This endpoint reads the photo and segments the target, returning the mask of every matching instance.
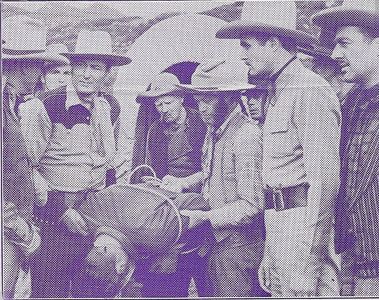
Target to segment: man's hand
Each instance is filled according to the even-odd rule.
[[[36,197],[36,204],[39,206],[43,206],[46,204],[47,200],[47,192],[50,190],[46,181],[39,172],[38,170],[34,169],[33,170],[33,180],[35,189]]]
[[[84,235],[88,235],[88,228],[86,223],[80,214],[75,210],[71,208],[69,208],[64,214],[61,220],[65,223],[69,230],[74,233],[78,233]]]
[[[314,297],[316,296],[316,292],[318,288],[318,278],[319,278],[318,274],[315,269],[314,272],[309,269],[305,272],[295,272],[291,275],[290,284],[290,288],[292,291],[295,297],[299,297],[303,298]]]
[[[262,289],[268,293],[271,293],[270,271],[265,258],[263,258],[258,271],[258,275],[259,283]]]
[[[162,182],[160,186],[160,188],[168,190],[173,192],[180,193],[186,188],[186,183],[184,178],[175,177],[170,175],[167,175],[162,178]]]
[[[181,215],[189,217],[189,224],[188,228],[190,229],[195,227],[203,223],[209,219],[208,215],[206,211],[196,210],[181,210],[180,213]]]
[[[13,218],[6,222],[4,226],[6,230],[8,228],[12,229],[12,233],[18,237],[15,239],[19,240],[23,240],[21,241],[27,242],[31,240],[33,233],[31,226],[22,218],[19,216],[15,217],[17,218]]]

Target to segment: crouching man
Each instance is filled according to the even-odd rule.
[[[132,276],[135,268],[136,259],[146,259],[167,253],[171,248],[184,243],[190,246],[196,246],[191,238],[191,230],[189,230],[189,218],[178,213],[183,209],[200,211],[209,210],[208,204],[200,194],[192,193],[176,194],[149,186],[126,185],[113,185],[101,191],[88,193],[86,199],[77,210],[85,221],[89,232],[95,239],[93,246],[86,257],[84,264],[81,268],[81,277],[79,281],[84,283],[80,289],[80,297],[115,297],[124,287],[127,291],[123,296],[136,296],[129,290],[135,286]]]

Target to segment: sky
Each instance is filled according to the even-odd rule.
[[[214,1],[126,1],[100,1],[100,2],[118,10],[125,15],[138,15],[142,17],[146,16],[157,15],[161,13],[172,11],[193,12],[199,12],[213,8],[228,3],[233,3],[233,0],[219,1],[212,0]],[[30,1],[28,2],[9,2],[7,3],[18,7],[32,11],[40,8],[47,2],[43,1],[34,2]],[[80,8],[84,8],[98,1],[67,1],[73,6]]]

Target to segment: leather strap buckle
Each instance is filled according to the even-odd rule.
[[[277,211],[281,211],[285,209],[284,197],[281,189],[273,188],[272,191],[272,197],[274,208]]]

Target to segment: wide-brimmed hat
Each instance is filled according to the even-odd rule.
[[[332,30],[344,26],[353,26],[370,28],[375,30],[379,30],[379,0],[345,0],[341,6],[334,7],[323,10],[315,14],[311,18],[312,22],[322,28],[328,29]]]
[[[62,61],[60,62],[47,62],[45,63],[45,67],[51,65],[69,65],[70,63],[69,59],[61,54],[62,53],[67,53],[69,52],[67,46],[61,43],[54,43],[47,45],[46,52],[49,53],[62,56]]]
[[[183,95],[183,90],[177,86],[181,83],[178,78],[174,74],[166,72],[162,72],[156,76],[150,86],[149,90],[146,91],[139,94],[137,99],[141,97],[150,99],[154,99],[158,97],[169,95]]]
[[[239,39],[248,36],[254,36],[254,34],[268,34],[294,40],[297,45],[311,44],[317,41],[315,37],[296,28],[296,6],[294,1],[245,1],[242,8],[241,19],[224,26],[216,33],[216,37],[227,39]]]
[[[67,61],[66,58],[56,53],[46,51],[47,29],[43,22],[23,15],[17,15],[5,18],[2,22],[2,39],[5,43],[2,43],[2,60],[29,60],[62,63]]]
[[[233,61],[217,60],[219,61],[209,61],[199,65],[193,74],[191,80],[191,84],[178,84],[177,86],[188,92],[195,93],[214,93],[249,90],[256,86],[248,83],[248,68],[241,60]]]
[[[95,31],[83,30],[79,32],[74,52],[72,53],[61,53],[71,60],[74,59],[82,59],[89,58],[96,59],[104,61],[109,65],[118,66],[129,64],[131,61],[131,59],[123,55],[112,53],[112,43],[111,36],[108,32],[104,31]]]

